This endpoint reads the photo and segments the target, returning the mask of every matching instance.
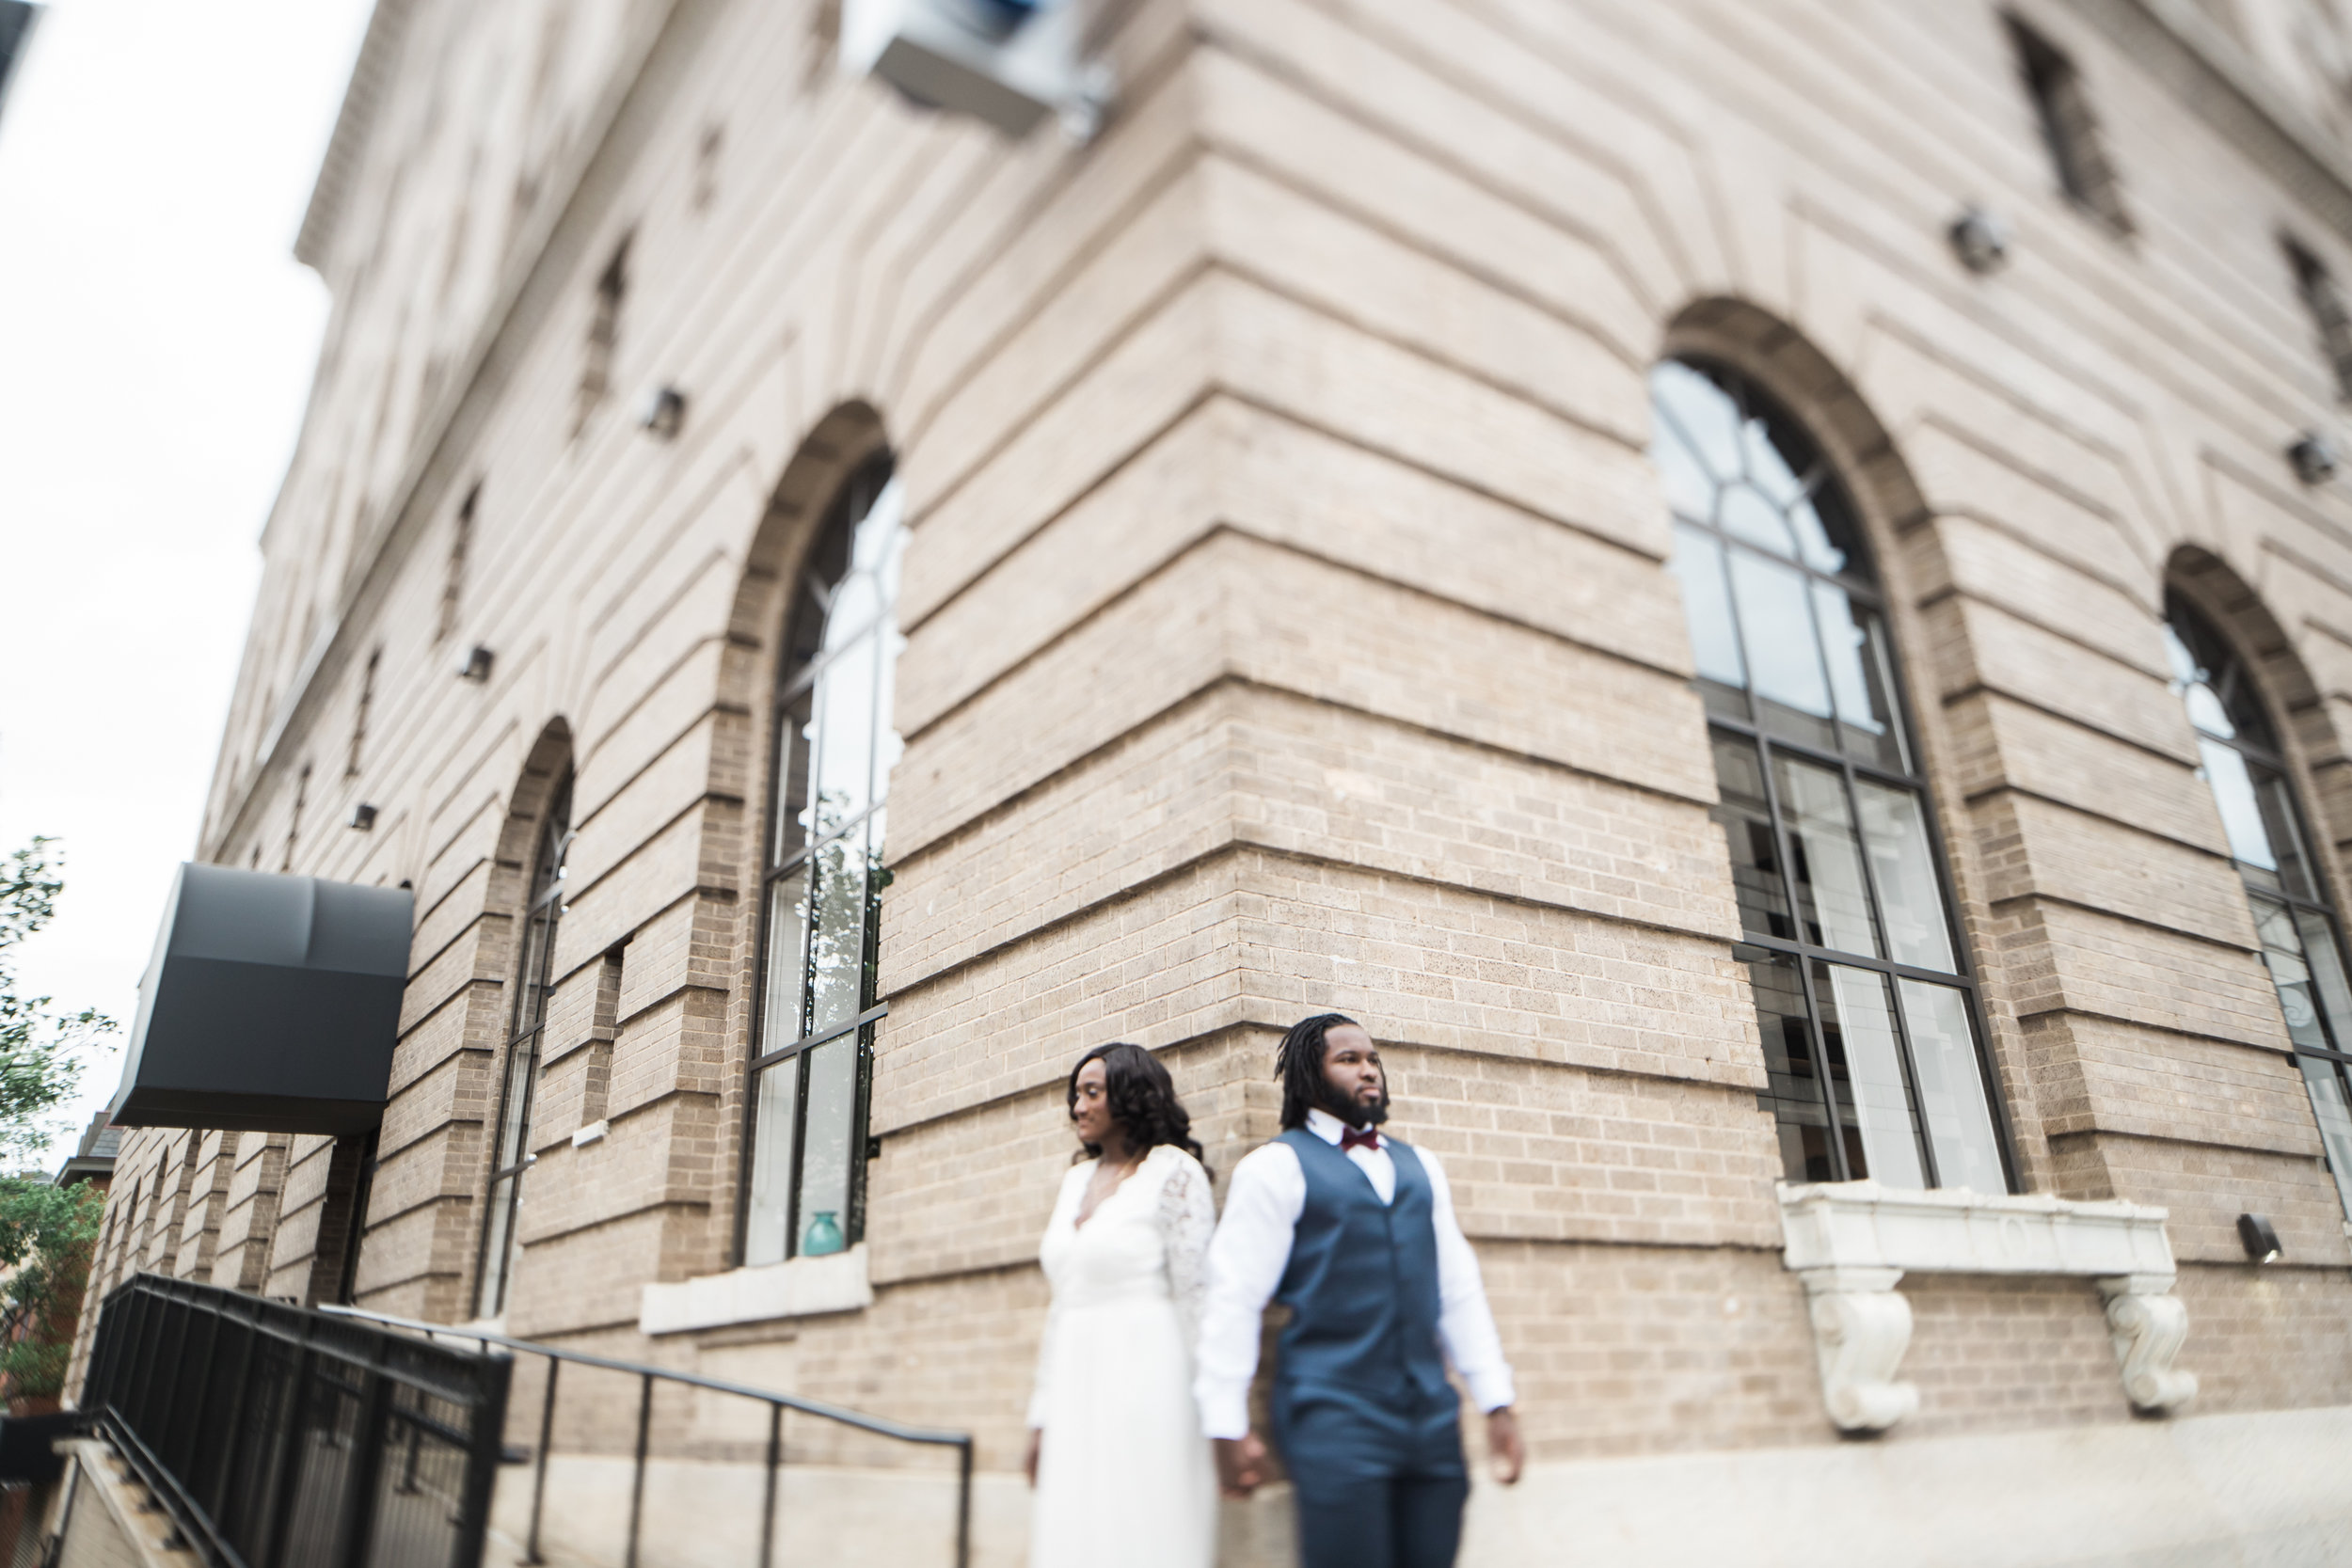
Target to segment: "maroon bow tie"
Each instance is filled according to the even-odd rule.
[[[1360,1130],[1351,1128],[1343,1130],[1340,1144],[1341,1150],[1343,1154],[1352,1149],[1361,1148],[1376,1151],[1380,1146],[1379,1134],[1375,1129],[1368,1128]]]

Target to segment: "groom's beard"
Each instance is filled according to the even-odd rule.
[[[1388,1120],[1390,1113],[1390,1100],[1384,1082],[1380,1098],[1372,1105],[1366,1106],[1349,1097],[1343,1096],[1326,1079],[1321,1085],[1320,1107],[1353,1128],[1376,1127]]]

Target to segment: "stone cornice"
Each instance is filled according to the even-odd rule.
[[[581,198],[592,170],[612,153],[616,126],[644,85],[649,66],[683,11],[707,16],[720,0],[644,0],[617,62],[571,150],[549,170],[548,194],[518,241],[499,290],[437,403],[421,416],[409,455],[373,534],[355,541],[352,570],[338,596],[335,615],[314,637],[295,677],[266,721],[262,739],[248,763],[225,740],[215,784],[223,789],[217,817],[204,824],[199,858],[211,859],[236,836],[290,735],[300,732],[323,686],[350,658],[356,625],[389,588],[389,567],[417,531],[429,502],[453,482],[455,448],[485,420],[497,390],[493,361],[501,344],[533,331],[548,307],[553,276],[576,261],[582,228],[601,207]],[[281,486],[271,522],[290,493]],[[596,198],[610,198],[610,188],[597,187]],[[381,0],[381,9],[409,0]],[[364,144],[364,124],[353,135]]]
[[[323,277],[347,190],[365,153],[379,103],[389,85],[414,0],[376,0],[293,250],[297,260]]]

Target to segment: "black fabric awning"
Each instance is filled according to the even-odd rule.
[[[361,1132],[378,1123],[387,1096],[411,937],[412,901],[409,892],[189,863],[181,866],[147,975],[111,1119],[118,1125],[327,1133]]]

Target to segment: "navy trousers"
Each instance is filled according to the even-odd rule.
[[[1454,1568],[1469,1485],[1459,1429],[1458,1408],[1449,1389],[1441,1400],[1404,1400],[1405,1408],[1303,1394],[1277,1400],[1277,1435],[1294,1485],[1300,1568]]]

